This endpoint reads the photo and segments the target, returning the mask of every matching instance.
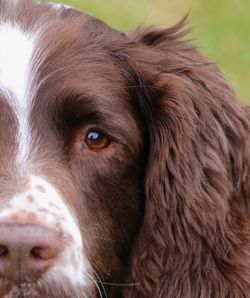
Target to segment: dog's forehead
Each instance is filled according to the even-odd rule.
[[[82,42],[87,34],[89,26],[84,25],[88,20],[88,16],[62,4],[44,4],[34,3],[30,1],[8,1],[4,0],[0,2],[0,90],[10,91],[19,100],[23,101],[28,92],[27,88],[31,86],[36,74],[43,68],[43,63],[50,64],[57,60],[52,69],[55,71],[55,67],[63,67],[73,57],[76,57]]]
[[[38,41],[38,38],[42,31],[48,24],[46,21],[46,14],[51,14],[51,9],[45,9],[46,6],[26,1],[15,1],[0,1],[0,80],[1,88],[5,87],[15,91],[17,97],[24,96],[24,87],[28,72],[28,67],[31,63],[32,57],[36,49]],[[33,19],[33,12],[35,12],[36,17]],[[41,6],[40,13],[39,11],[40,5]]]
[[[33,67],[32,62],[42,64],[46,59],[46,63],[56,60],[60,56],[62,62],[55,65],[66,64],[72,58],[76,59],[80,54],[91,54],[95,53],[99,50],[99,58],[104,43],[100,42],[100,35],[108,37],[112,34],[104,34],[105,32],[119,34],[121,34],[110,28],[98,20],[84,13],[61,4],[54,4],[36,3],[29,0],[19,1],[14,1],[0,0],[0,42],[1,59],[0,72],[2,70],[2,75],[5,79],[5,81],[9,80],[11,69],[10,65],[18,67],[20,66],[22,75],[26,72],[25,66],[28,64]],[[4,75],[3,70],[9,67],[8,75]],[[99,48],[96,46],[94,52],[90,47],[97,45],[99,39]],[[43,61],[34,61],[39,59]],[[53,56],[48,54],[54,53]]]
[[[12,93],[14,93],[15,97],[21,102],[24,98],[27,87],[28,81],[29,66],[31,61],[35,45],[35,39],[32,34],[28,34],[22,31],[18,25],[14,25],[8,22],[7,22],[0,25],[0,83],[1,89],[6,89]]]

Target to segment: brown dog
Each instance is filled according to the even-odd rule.
[[[86,297],[165,298],[197,298],[250,297],[250,225],[249,221],[250,171],[250,123],[247,109],[235,100],[235,96],[216,66],[200,55],[192,45],[182,40],[184,21],[171,28],[140,30],[128,36],[114,30],[92,17],[64,6],[18,1],[0,0],[0,265],[0,297],[82,298]]]

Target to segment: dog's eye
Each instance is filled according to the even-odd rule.
[[[98,150],[104,149],[109,146],[110,142],[110,140],[107,135],[97,130],[93,130],[89,131],[84,141],[83,148],[83,149]]]

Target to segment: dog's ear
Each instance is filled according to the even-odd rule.
[[[174,27],[166,30],[140,30],[130,36],[132,40],[129,46],[116,55],[122,64],[122,70],[125,74],[132,94],[136,99],[147,129],[149,143],[145,182],[145,191],[146,201],[144,222],[132,258],[132,281],[139,285],[125,290],[124,297],[222,297],[233,295],[240,297],[250,280],[250,261],[247,256],[249,248],[243,245],[249,235],[244,234],[247,229],[246,216],[248,205],[242,198],[250,191],[244,183],[249,178],[249,141],[245,138],[250,132],[249,123],[246,119],[245,111],[234,99],[234,94],[214,65],[208,61],[189,44],[179,39],[182,34],[178,33],[184,21]]]

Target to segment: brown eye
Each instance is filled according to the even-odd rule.
[[[105,134],[101,132],[96,130],[91,130],[93,131],[89,131],[86,137],[83,145],[83,149],[98,150],[104,149],[109,146],[110,142],[110,140]]]

